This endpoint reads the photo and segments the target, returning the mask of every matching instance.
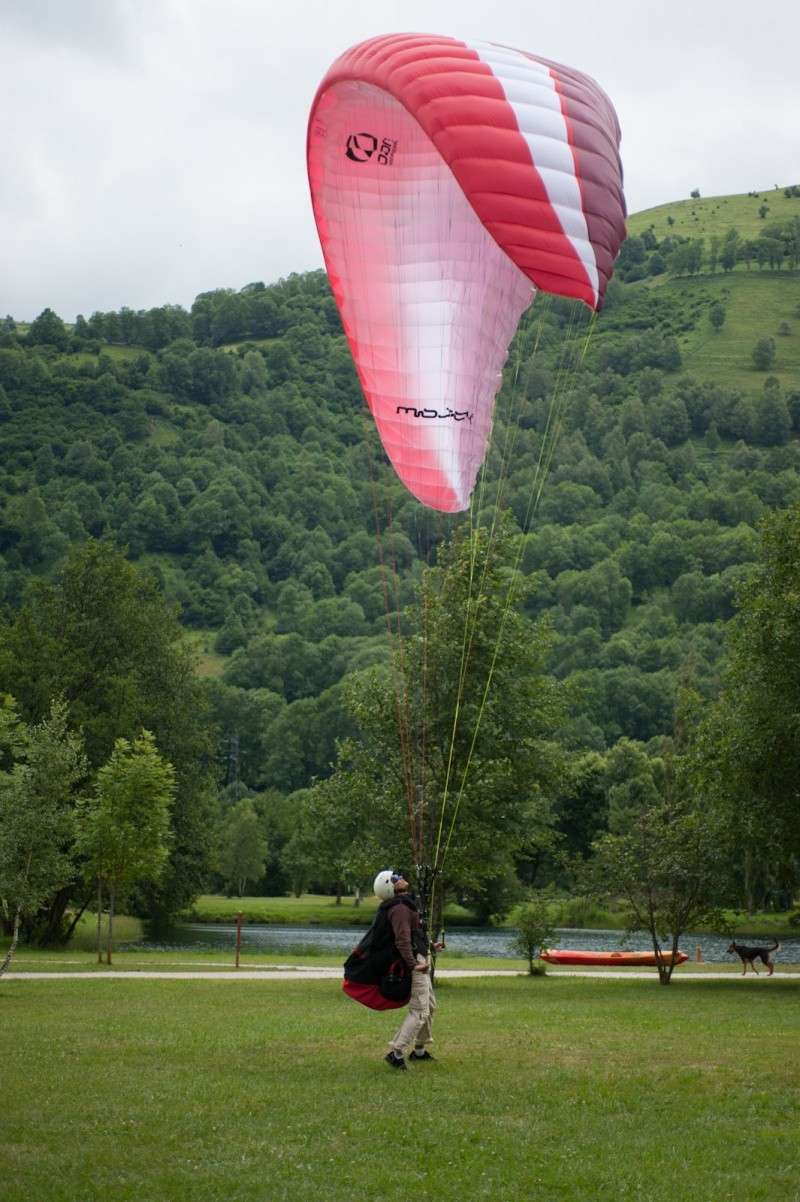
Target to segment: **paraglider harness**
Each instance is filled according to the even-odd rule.
[[[342,986],[345,993],[359,1003],[372,1009],[382,1010],[402,1007],[408,1003],[411,991],[412,971],[399,956],[389,915],[390,910],[397,905],[404,905],[419,914],[419,906],[406,893],[384,901],[379,907],[370,928],[344,963],[344,980]],[[428,955],[428,937],[423,923],[419,928],[412,931],[412,948],[416,954]]]

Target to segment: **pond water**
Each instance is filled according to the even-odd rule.
[[[242,951],[279,953],[322,952],[346,956],[361,937],[362,929],[352,927],[282,926],[267,924],[245,924],[242,928]],[[235,945],[236,927],[232,924],[187,924],[179,926],[167,941],[147,941],[125,945],[127,950],[200,950],[231,953]],[[560,948],[610,951],[622,948],[629,950],[653,950],[646,932],[635,933],[626,939],[624,933],[616,930],[589,930],[573,928],[558,928],[553,945]],[[511,947],[513,930],[458,927],[446,932],[447,948],[451,953],[502,958],[514,957]],[[731,940],[725,935],[688,934],[681,941],[681,947],[693,961],[698,944],[705,962],[739,962],[725,952]],[[774,955],[775,962],[800,963],[800,938],[781,939],[781,950]],[[739,936],[737,942],[769,947],[774,940],[761,936]]]

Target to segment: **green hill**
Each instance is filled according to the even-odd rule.
[[[671,234],[688,237],[724,237],[729,230],[736,229],[743,238],[756,238],[767,224],[789,220],[800,215],[800,186],[776,187],[771,190],[738,195],[703,198],[699,197],[667,204],[631,214],[627,221],[628,235],[639,236],[647,229],[652,229],[660,240]],[[767,212],[760,215],[765,205]]]
[[[336,739],[349,731],[341,694],[347,675],[387,658],[386,593],[379,563],[376,514],[389,575],[390,609],[409,601],[421,563],[434,561],[438,543],[459,519],[426,511],[407,494],[385,462],[363,402],[326,277],[315,271],[278,282],[201,294],[189,313],[177,307],[90,315],[69,329],[48,309],[25,330],[0,322],[0,595],[10,617],[34,579],[54,573],[67,545],[91,536],[115,539],[142,568],[156,575],[195,643],[219,728],[221,779],[229,778],[232,738],[243,783],[288,792],[329,771]],[[556,633],[549,669],[574,683],[572,716],[563,736],[573,747],[610,753],[623,737],[657,748],[671,730],[676,680],[687,664],[707,698],[717,690],[725,622],[733,615],[736,585],[758,553],[757,524],[766,511],[800,499],[800,280],[796,236],[800,199],[770,192],[768,216],[746,226],[754,197],[687,201],[632,217],[617,276],[585,352],[588,313],[566,302],[540,295],[513,343],[487,464],[482,517],[489,521],[498,502],[510,507],[520,527],[521,568],[535,587],[529,611],[547,618]],[[530,530],[524,519],[553,410],[562,427],[546,487]],[[762,339],[772,362],[757,368],[752,351]]]

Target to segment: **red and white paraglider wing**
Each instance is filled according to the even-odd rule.
[[[314,210],[329,276],[363,389],[389,458],[406,486],[424,504],[446,512],[466,509],[487,446],[495,397],[512,336],[537,287],[599,307],[624,230],[624,208],[618,152],[619,130],[610,102],[589,77],[508,48],[419,35],[396,35],[372,39],[348,51],[333,65],[317,91],[308,126],[308,168]]]

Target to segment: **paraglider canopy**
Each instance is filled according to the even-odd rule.
[[[350,49],[334,63],[316,92],[308,127],[308,169],[314,210],[328,272],[361,383],[389,458],[406,486],[422,503],[446,512],[466,509],[486,448],[500,373],[520,317],[538,289],[581,300],[592,309],[599,309],[625,229],[618,123],[610,100],[589,76],[526,53],[488,43],[465,43],[451,38],[408,34],[376,37]]]

